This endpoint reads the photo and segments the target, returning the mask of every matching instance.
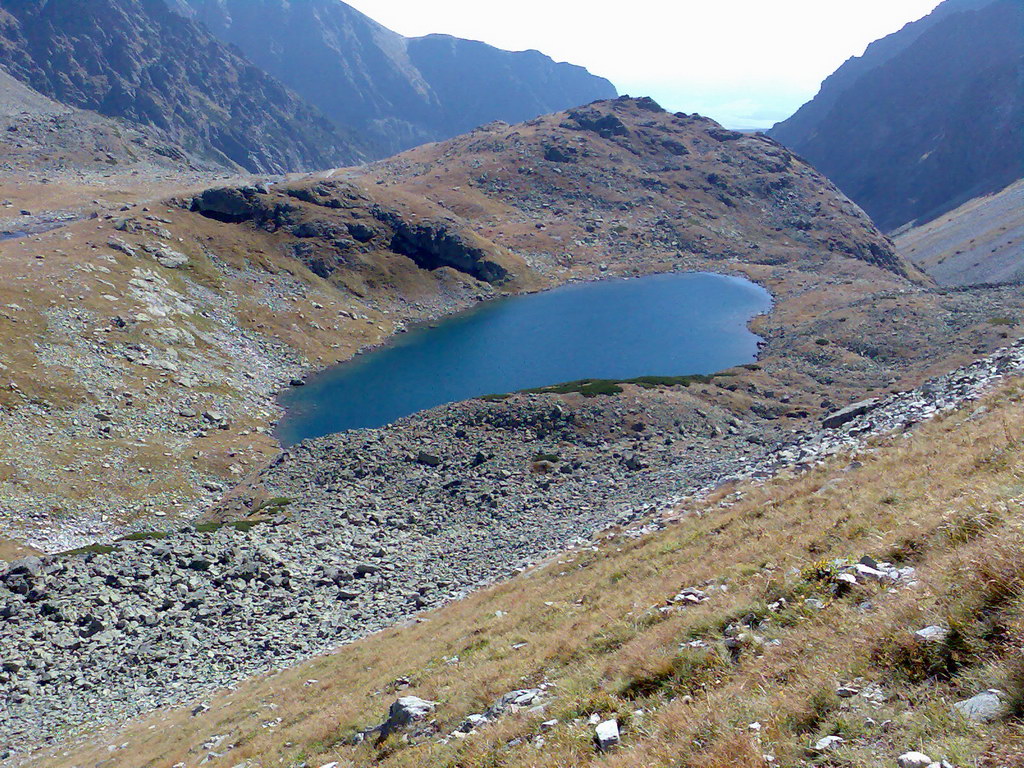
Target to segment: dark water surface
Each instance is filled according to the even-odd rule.
[[[345,430],[381,426],[413,413],[449,402],[588,378],[625,379],[651,375],[670,376],[712,373],[755,360],[758,338],[747,329],[747,321],[771,307],[769,292],[744,279],[706,273],[672,274],[571,285],[541,293],[489,302],[467,313],[442,321],[438,326],[401,335],[388,347],[359,356],[312,378],[306,386],[286,391],[280,400],[287,413],[278,430],[278,437],[285,445]]]

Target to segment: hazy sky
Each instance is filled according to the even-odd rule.
[[[623,94],[654,96],[667,110],[705,113],[732,128],[766,127],[787,116],[816,93],[821,81],[851,55],[861,55],[867,44],[930,12],[940,0],[642,0],[346,0],[350,4],[390,28],[410,37],[439,32],[486,42],[509,50],[537,49],[560,61],[571,61],[611,80]]]

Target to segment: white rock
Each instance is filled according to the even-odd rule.
[[[840,737],[833,735],[820,739],[815,745],[815,750],[822,752],[835,750],[845,743],[845,740]]]
[[[877,581],[893,581],[892,577],[887,573],[881,570],[859,563],[855,567],[856,575],[862,579],[867,579]]]
[[[898,768],[928,768],[933,762],[930,757],[917,751],[905,753],[897,758],[897,762]]]
[[[608,751],[620,743],[620,735],[617,720],[613,719],[599,723],[596,727],[595,732],[595,738],[599,751],[604,752]]]
[[[917,637],[927,642],[937,642],[945,639],[948,633],[947,629],[938,625],[931,625],[914,632]]]

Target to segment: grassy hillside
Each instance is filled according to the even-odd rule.
[[[212,753],[209,766],[559,766],[599,764],[610,766],[896,766],[896,757],[914,749],[959,766],[1011,766],[1024,761],[1024,667],[1019,657],[1024,635],[1024,523],[1020,501],[1024,486],[1024,381],[1007,381],[983,403],[950,413],[907,433],[883,437],[856,455],[840,457],[801,475],[785,474],[759,484],[722,488],[709,498],[686,503],[664,516],[664,530],[611,531],[593,546],[571,552],[517,578],[291,670],[249,682],[208,702],[209,709],[165,711],[26,763],[50,768],[195,765]],[[411,694],[439,702],[429,720],[402,734],[352,745],[353,735],[382,721],[394,698]],[[508,691],[544,685],[544,708],[510,714],[468,736],[443,738]],[[952,710],[953,703],[994,687],[1003,691],[1004,716],[991,723],[974,723]],[[843,585],[840,567],[866,555],[904,569],[898,581],[860,576],[856,585]],[[595,752],[590,716],[619,719],[622,744],[604,756]],[[692,605],[672,600],[687,586],[702,589],[708,599]],[[931,625],[943,627],[945,636],[926,642],[915,632]],[[833,750],[814,749],[824,737],[842,738]]]

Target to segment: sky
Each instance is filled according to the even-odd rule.
[[[510,50],[538,49],[557,60],[578,64],[612,81],[622,94],[651,96],[669,111],[700,112],[732,128],[766,128],[787,117],[816,93],[822,80],[851,56],[862,54],[867,44],[930,12],[940,0],[617,0],[346,0],[349,4],[388,27],[409,37],[438,32],[481,41]]]

